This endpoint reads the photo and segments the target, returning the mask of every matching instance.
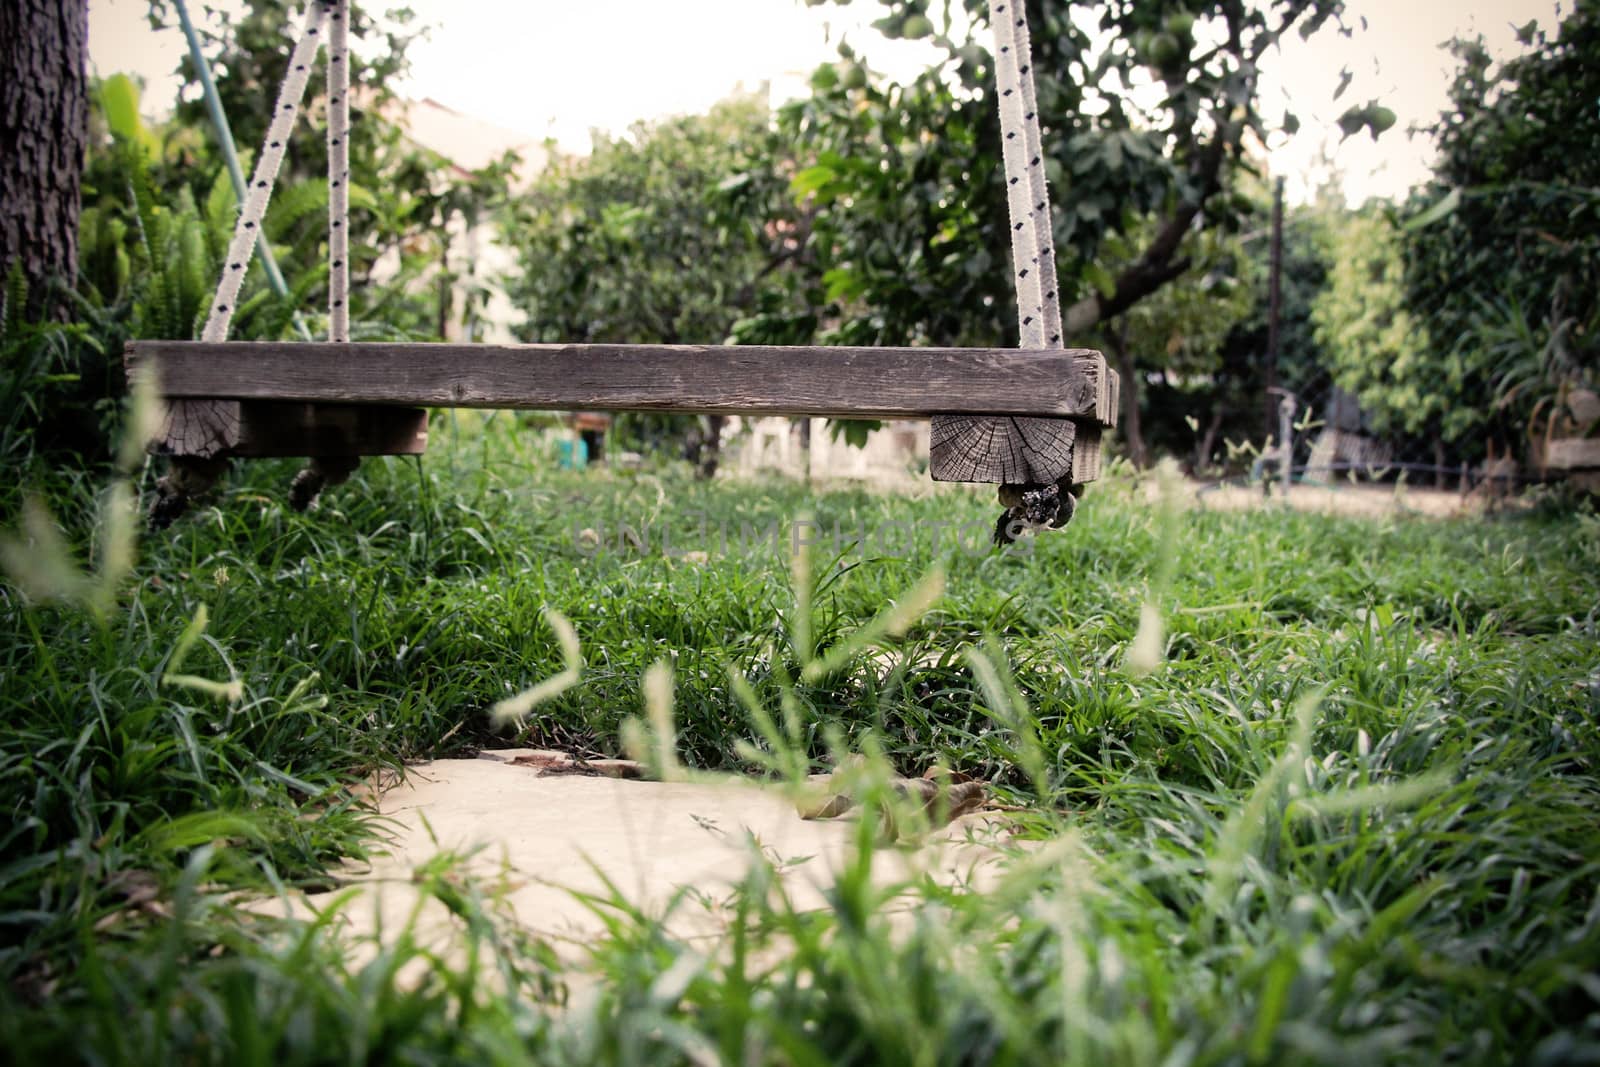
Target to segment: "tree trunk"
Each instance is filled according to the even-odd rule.
[[[5,0],[0,5],[0,272],[8,272],[16,262],[29,283],[33,310],[42,309],[47,280],[75,278],[81,177],[87,138],[87,0]]]
[[[1129,460],[1137,467],[1142,469],[1147,465],[1148,457],[1140,420],[1139,383],[1134,359],[1127,345],[1127,326],[1125,320],[1106,331],[1107,345],[1111,348],[1116,361],[1120,383],[1122,407],[1120,431],[1126,443]]]
[[[1221,427],[1224,415],[1224,409],[1220,401],[1216,406],[1206,430],[1197,448],[1193,472],[1198,476],[1203,476],[1210,466],[1212,451],[1215,445],[1217,435]]]
[[[714,478],[720,462],[720,451],[722,435],[727,416],[722,415],[710,415],[707,420],[707,431],[699,463],[697,474],[702,479]]]
[[[452,278],[449,271],[441,268],[437,281],[438,296],[437,307],[436,332],[438,340],[443,341],[453,340],[450,334],[452,318]],[[448,243],[446,243],[444,254],[448,255]]]
[[[812,431],[811,418],[808,416],[798,420],[799,443],[804,483],[808,485],[811,483]]]

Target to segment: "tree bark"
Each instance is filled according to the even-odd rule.
[[[28,282],[34,311],[44,307],[46,284],[52,278],[73,279],[76,269],[80,187],[87,137],[87,0],[5,0],[0,5],[0,271],[8,273],[15,262]]]
[[[701,479],[710,479],[714,477],[719,466],[722,435],[727,416],[714,414],[707,417],[707,433],[697,474]]]
[[[1120,324],[1113,324],[1106,332],[1107,345],[1113,352],[1119,377],[1122,408],[1120,430],[1126,442],[1129,461],[1142,470],[1148,463],[1147,449],[1142,434],[1138,375],[1134,359],[1127,343],[1127,324],[1125,318]]]
[[[807,416],[798,420],[799,444],[804,483],[810,486],[812,479],[811,465],[812,451],[812,433],[811,418]]]
[[[1224,409],[1220,401],[1214,408],[1209,424],[1196,450],[1193,472],[1196,476],[1201,476],[1210,466],[1211,454],[1224,417]]]
[[[1063,313],[1064,331],[1068,337],[1083,332],[1122,313],[1142,299],[1182,275],[1191,265],[1190,257],[1178,255],[1184,237],[1189,233],[1205,202],[1221,185],[1221,169],[1230,141],[1220,129],[1201,153],[1191,169],[1198,191],[1194,197],[1180,202],[1162,225],[1139,258],[1118,276],[1111,297],[1092,293],[1066,308]],[[1237,142],[1238,135],[1234,127],[1226,127],[1233,142]]]

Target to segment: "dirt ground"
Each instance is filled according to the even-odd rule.
[[[827,907],[827,889],[854,849],[856,811],[842,818],[808,819],[798,813],[793,798],[750,781],[658,782],[547,773],[515,762],[529,750],[484,751],[477,759],[446,759],[412,766],[403,783],[382,790],[378,804],[389,840],[368,865],[352,864],[340,873],[340,888],[322,893],[293,892],[255,903],[258,912],[312,919],[333,908],[346,932],[355,936],[353,956],[369,957],[381,941],[413,922],[416,939],[450,957],[460,953],[459,923],[447,906],[421,892],[417,871],[447,867],[475,876],[498,894],[501,911],[575,959],[604,928],[611,893],[666,922],[679,937],[716,939],[730,918],[725,905],[732,887],[746,875],[757,849],[776,865],[777,880],[798,910]],[[872,874],[883,884],[902,885],[919,877],[981,889],[994,883],[1015,848],[1003,815],[977,810],[927,834],[915,847],[885,848],[873,857]]]
[[[1237,511],[1286,506],[1299,510],[1359,517],[1382,518],[1401,516],[1419,516],[1445,518],[1483,513],[1489,502],[1482,494],[1462,494],[1457,491],[1388,484],[1359,484],[1334,487],[1305,485],[1295,485],[1286,497],[1276,488],[1270,497],[1263,494],[1259,486],[1224,485],[1219,487],[1191,481],[1188,485],[1197,507],[1216,510]]]
[[[1495,500],[1481,490],[1465,494],[1456,489],[1440,489],[1409,484],[1348,482],[1333,484],[1295,484],[1288,495],[1287,505],[1297,510],[1379,519],[1402,516],[1442,518],[1481,514],[1491,507],[1517,507],[1515,498]],[[813,471],[811,485],[818,491],[864,489],[872,492],[920,495],[945,492],[970,493],[992,498],[994,487],[931,481],[924,471],[914,470],[897,455],[892,463],[873,456],[874,463],[859,462],[849,471],[824,465]],[[1276,484],[1269,496],[1259,486],[1185,479],[1184,484],[1194,507],[1216,510],[1239,511],[1284,507],[1285,498]],[[719,476],[745,480],[769,476],[773,473],[735,462],[726,466]],[[1144,491],[1156,494],[1158,481],[1153,470],[1145,472]],[[800,477],[797,467],[790,476]]]
[[[1494,505],[1503,509],[1520,506],[1515,498],[1494,500],[1480,491],[1463,495],[1460,491],[1391,484],[1358,483],[1333,486],[1296,484],[1287,496],[1287,506],[1297,510],[1378,519],[1407,516],[1439,519],[1482,514]],[[926,474],[876,472],[867,478],[814,478],[812,484],[818,491],[861,488],[877,492],[924,494],[932,492],[972,492],[991,498],[995,488],[931,482]],[[1263,494],[1260,485],[1221,484],[1186,479],[1183,484],[1193,507],[1221,511],[1243,511],[1285,507],[1285,497],[1276,486],[1270,496]],[[1143,487],[1154,498],[1160,494],[1153,476]],[[1090,501],[1098,487],[1090,485]]]

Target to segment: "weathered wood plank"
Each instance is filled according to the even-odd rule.
[[[334,403],[565,410],[651,410],[892,418],[987,414],[1110,419],[1105,362],[1098,352],[1080,350],[724,346],[243,343],[141,341],[128,344],[127,363],[134,374],[156,366],[162,394],[173,400],[214,398]]]
[[[1081,425],[1075,442],[1072,478],[1073,484],[1081,484],[1098,480],[1101,474],[1103,457],[1102,444],[1102,428],[1098,425]]]
[[[1114,426],[1120,402],[1120,379],[1116,372],[1107,368],[1102,379],[1099,406],[1107,415],[1102,419],[1086,420],[940,415],[933,418],[930,454],[930,475],[936,481],[998,482],[1004,484],[1048,484],[1070,475],[1072,485],[1098,480],[1102,471],[1102,428]]]

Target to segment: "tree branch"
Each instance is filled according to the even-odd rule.
[[[769,249],[767,260],[754,276],[741,287],[735,298],[735,307],[745,308],[754,297],[758,284],[769,275],[786,264],[800,262],[805,256],[818,210],[812,205],[802,209],[796,219],[793,232],[780,236],[775,246]]]
[[[1199,186],[1197,196],[1179,203],[1173,214],[1162,226],[1138,260],[1122,272],[1110,298],[1094,293],[1070,306],[1063,315],[1064,332],[1069,335],[1082,332],[1120,313],[1188,270],[1192,260],[1176,255],[1182,242],[1206,201],[1220,186],[1219,175],[1228,142],[1228,125],[1219,123],[1213,138],[1197,161],[1194,174]]]

